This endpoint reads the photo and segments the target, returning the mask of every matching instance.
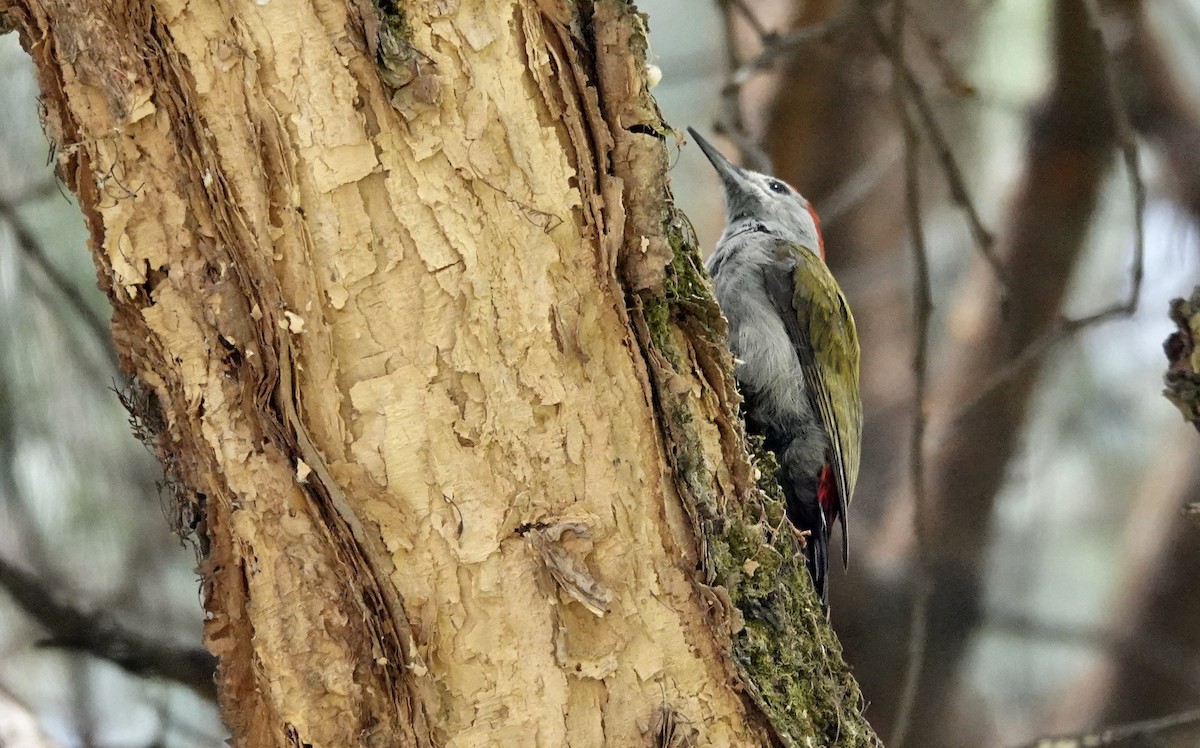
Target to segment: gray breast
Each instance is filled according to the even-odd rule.
[[[766,237],[752,237],[737,237],[723,243],[710,262],[718,302],[729,323],[729,344],[737,360],[735,373],[742,388],[753,393],[758,406],[772,411],[758,414],[766,418],[811,416],[798,357],[779,313],[771,302],[764,284],[764,272],[781,272],[777,257],[764,245],[773,241]]]

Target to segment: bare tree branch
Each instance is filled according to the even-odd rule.
[[[147,638],[125,629],[101,612],[86,612],[65,602],[38,576],[20,568],[6,559],[0,558],[0,586],[7,590],[16,604],[52,635],[43,645],[64,649],[78,650],[113,663],[130,673],[142,677],[158,677],[186,686],[207,699],[216,701],[215,671],[217,659],[201,648],[180,646]]]
[[[1135,740],[1154,738],[1163,734],[1184,728],[1194,728],[1200,726],[1200,709],[1188,711],[1163,717],[1120,725],[1084,734],[1043,737],[1015,748],[1096,748],[1117,745]]]
[[[744,63],[732,73],[725,85],[724,92],[732,87],[739,88],[755,74],[770,67],[777,61],[797,51],[811,42],[828,40],[850,26],[858,14],[859,6],[854,2],[847,2],[841,12],[826,21],[806,26],[781,35],[769,34],[763,37],[764,47],[760,53]],[[869,6],[877,4],[879,0],[859,0]]]
[[[38,190],[15,201],[0,199],[0,219],[8,223],[13,232],[16,245],[26,260],[40,271],[58,295],[65,301],[67,306],[80,320],[105,353],[105,357],[114,370],[120,370],[112,344],[108,322],[95,312],[76,286],[70,282],[46,255],[34,232],[19,214],[16,207],[21,203],[42,193]]]
[[[941,77],[943,86],[953,93],[964,96],[974,96],[977,92],[975,86],[967,81],[965,77],[957,71],[945,54],[942,40],[933,33],[926,27],[915,8],[910,7],[908,11],[912,20],[912,28],[925,49],[928,56],[933,63]]]
[[[1179,80],[1179,75],[1142,11],[1140,4],[1126,3],[1106,7],[1109,11],[1133,27],[1132,35],[1121,48],[1123,61],[1131,67],[1122,78],[1131,121],[1137,131],[1152,142],[1167,169],[1167,181],[1175,198],[1188,212],[1194,222],[1200,222],[1200,150],[1194,146],[1200,139],[1200,108],[1192,90]],[[1189,38],[1196,39],[1197,20],[1193,9],[1177,3],[1169,22],[1175,26],[1190,27]]]
[[[722,0],[722,3],[728,8],[736,9],[745,20],[752,30],[760,39],[765,40],[774,37],[776,33],[766,29],[753,11],[747,4],[745,0]]]
[[[930,589],[926,563],[924,521],[926,494],[924,443],[926,422],[925,405],[927,382],[930,315],[933,308],[927,247],[923,227],[920,196],[920,135],[909,113],[907,101],[899,80],[899,72],[895,72],[892,88],[895,110],[904,132],[905,204],[913,258],[913,318],[914,331],[912,367],[913,374],[912,415],[909,454],[910,483],[913,496],[912,523],[916,546],[915,596],[911,612],[908,654],[905,677],[895,716],[890,745],[903,748],[908,735],[925,657]],[[894,54],[891,59],[895,71],[904,66],[904,20],[907,13],[904,0],[895,0],[891,49]]]
[[[984,225],[978,210],[967,186],[965,177],[950,145],[946,134],[935,114],[922,84],[910,67],[904,61],[898,50],[899,41],[887,33],[878,18],[869,9],[866,15],[872,36],[888,58],[893,61],[893,72],[902,82],[917,112],[926,135],[942,168],[952,199],[960,208],[966,217],[978,249],[990,266],[998,279],[1006,289],[1009,285],[1006,271],[995,251],[995,237]]]
[[[1117,143],[1121,153],[1133,199],[1135,240],[1130,295],[1125,303],[1118,303],[1100,312],[1077,322],[1086,326],[1119,316],[1128,316],[1135,312],[1139,303],[1144,274],[1146,189],[1141,174],[1139,150],[1122,89],[1113,50],[1105,40],[1103,32],[1103,18],[1096,0],[1084,0],[1092,30],[1097,42],[1105,52],[1103,59],[1103,70],[1106,86],[1107,103],[1116,128]]]
[[[1031,343],[1005,365],[994,372],[977,392],[961,406],[948,425],[952,429],[994,390],[1007,382],[1058,344],[1086,329],[1115,319],[1126,318],[1135,313],[1139,304],[1144,275],[1145,235],[1144,221],[1147,192],[1141,175],[1139,151],[1120,83],[1113,52],[1105,42],[1102,30],[1102,17],[1096,0],[1083,0],[1092,32],[1104,52],[1102,68],[1105,80],[1106,103],[1113,119],[1117,145],[1122,156],[1133,200],[1134,222],[1134,247],[1129,296],[1087,316],[1073,319],[1062,318],[1055,327]]]
[[[1031,118],[1021,177],[1008,204],[1000,256],[1011,273],[1011,285],[1004,289],[982,256],[962,290],[959,301],[975,313],[1003,293],[1010,299],[1006,315],[985,313],[947,348],[946,364],[937,387],[930,392],[930,407],[940,414],[957,412],[959,403],[976,392],[980,383],[1055,324],[1073,268],[1085,249],[1096,203],[1115,151],[1114,129],[1104,103],[1104,82],[1100,70],[1103,52],[1090,34],[1081,1],[1065,0],[1054,4],[1052,84]],[[928,657],[924,665],[910,729],[910,745],[957,744],[950,732],[960,724],[962,662],[983,619],[987,556],[996,500],[1025,424],[1037,367],[1030,367],[1009,387],[994,391],[951,436],[927,443],[928,505],[923,526],[931,587],[928,619],[930,640],[937,642],[937,657]],[[906,519],[912,508],[903,505],[894,509]],[[903,625],[902,618],[886,625],[891,633]],[[899,692],[895,676],[887,685]]]
[[[740,102],[741,86],[723,90],[720,100],[714,129],[732,141],[740,153],[743,165],[756,171],[772,173],[771,159],[758,142],[749,134]],[[738,68],[737,34],[732,14],[733,7],[726,3],[724,28],[727,65],[731,71]],[[755,27],[755,32],[760,39],[765,38],[758,29],[762,27]]]
[[[826,21],[806,26],[784,34],[768,31],[755,19],[749,23],[763,45],[762,51],[745,62],[739,62],[734,52],[731,6],[736,6],[744,17],[752,20],[753,16],[741,1],[726,0],[722,3],[726,8],[726,31],[730,62],[730,72],[721,90],[716,130],[735,143],[741,152],[743,164],[757,171],[772,172],[770,157],[758,142],[746,129],[740,99],[742,88],[753,76],[771,67],[774,63],[795,53],[811,42],[828,40],[850,26],[858,14],[860,2],[873,2],[877,0],[855,0],[845,3],[841,12]]]

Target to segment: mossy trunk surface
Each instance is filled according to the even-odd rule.
[[[434,0],[414,1],[0,0],[0,8],[35,61],[62,180],[79,196],[123,365],[145,394],[142,419],[176,488],[180,524],[196,538],[203,579],[207,645],[219,656],[223,712],[238,745],[878,745],[860,714],[862,700],[815,600],[767,461],[756,468],[747,454],[721,319],[700,268],[694,236],[672,204],[666,177],[668,148],[676,142],[645,87],[645,20],[624,0]]]

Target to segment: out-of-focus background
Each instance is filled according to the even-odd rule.
[[[81,214],[54,179],[50,147],[39,126],[38,93],[30,61],[11,32],[0,39],[0,746],[208,747],[220,745],[227,734],[210,699],[163,679],[139,677],[78,650],[103,647],[115,658],[145,667],[150,650],[198,660],[202,620],[194,554],[169,531],[158,489],[164,475],[156,459],[135,439],[116,392],[121,386],[108,329],[109,304],[97,286]],[[110,635],[113,626],[138,638]],[[134,651],[137,644],[151,644],[148,651]]]
[[[734,160],[772,167],[810,197],[822,215],[830,263],[848,294],[862,333],[866,427],[863,467],[854,506],[851,570],[833,576],[832,620],[870,704],[867,715],[887,742],[904,710],[907,746],[1017,746],[1036,737],[1183,713],[1200,706],[1200,535],[1178,510],[1200,494],[1200,439],[1161,396],[1167,301],[1200,283],[1197,222],[1200,212],[1200,4],[1192,0],[1099,3],[1108,49],[1101,48],[1082,0],[908,0],[902,60],[921,92],[904,87],[901,97],[920,137],[919,184],[932,292],[922,554],[914,538],[909,450],[913,413],[913,251],[905,215],[905,147],[892,80],[897,67],[878,44],[894,44],[892,2],[880,3],[881,40],[847,0],[642,0],[662,81],[654,90],[670,124],[709,132]],[[213,747],[225,737],[211,700],[178,667],[198,663],[201,615],[192,553],[170,534],[159,497],[160,467],[130,432],[107,330],[108,310],[96,283],[79,212],[55,185],[29,62],[12,34],[0,36],[0,442],[0,745]],[[1107,79],[1111,72],[1135,134],[1146,193],[1144,278],[1137,312],[1043,344],[1064,318],[1078,319],[1128,298],[1134,251],[1134,205]],[[709,248],[722,228],[717,180],[696,148],[681,144],[672,173],[675,195]],[[925,103],[961,167],[967,191],[1005,269],[1003,282],[982,258],[978,238],[952,195],[921,104]],[[921,678],[909,708],[901,707],[913,640],[911,606],[918,597],[927,603]],[[1139,737],[1140,745],[1196,746],[1200,738],[1194,724]],[[790,50],[760,70],[746,63],[784,45]],[[802,27],[829,31],[791,45]],[[1046,353],[1009,368],[1033,344]],[[123,668],[78,650],[102,649]]]

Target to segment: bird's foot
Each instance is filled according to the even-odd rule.
[[[792,532],[794,537],[799,541],[802,550],[806,550],[811,534],[811,530],[801,530],[797,528],[789,522],[788,525]]]

